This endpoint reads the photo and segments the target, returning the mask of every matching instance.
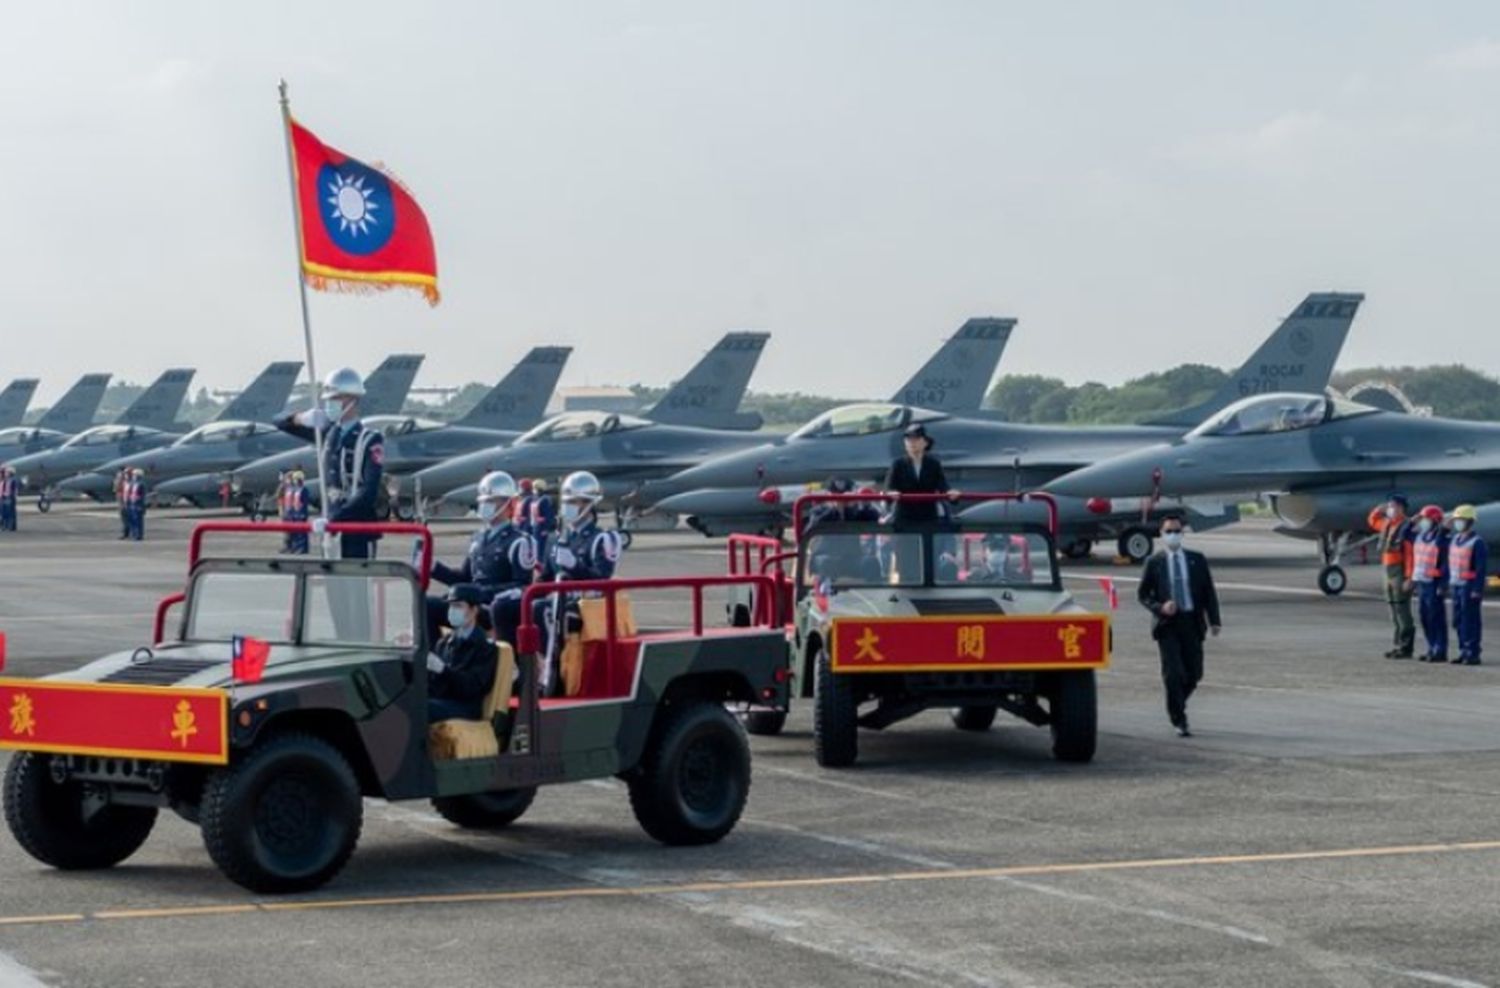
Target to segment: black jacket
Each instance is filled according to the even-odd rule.
[[[445,663],[445,670],[429,677],[429,697],[473,703],[473,718],[479,718],[485,698],[493,687],[498,663],[497,647],[481,632],[465,635],[449,634],[439,641],[434,651]]]
[[[885,491],[899,493],[946,493],[950,489],[940,460],[929,454],[922,457],[920,473],[915,470],[911,460],[903,455],[892,462],[883,485]],[[939,518],[939,507],[937,503],[905,503],[897,501],[893,520],[898,523],[931,521]]]
[[[1206,636],[1209,627],[1222,626],[1219,603],[1208,561],[1202,553],[1185,549],[1188,572],[1188,588],[1194,607],[1192,614],[1167,617],[1161,613],[1161,606],[1172,599],[1171,576],[1167,561],[1168,551],[1162,550],[1153,555],[1146,563],[1138,590],[1138,600],[1153,614],[1152,635],[1157,638],[1164,623],[1186,619],[1193,621],[1200,639]]]

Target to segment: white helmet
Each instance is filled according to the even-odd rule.
[[[589,471],[577,471],[570,474],[563,480],[560,491],[560,499],[566,501],[586,500],[591,508],[602,498],[602,488],[596,476]]]
[[[366,392],[364,381],[360,374],[352,368],[344,367],[331,372],[325,377],[322,388],[323,398],[346,397],[363,397]]]
[[[493,471],[488,473],[479,481],[477,493],[478,501],[482,502],[491,500],[512,499],[518,496],[518,486],[511,475],[503,471]]]

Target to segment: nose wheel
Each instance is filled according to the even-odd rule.
[[[1151,556],[1154,544],[1153,536],[1146,528],[1136,526],[1129,529],[1120,535],[1117,542],[1117,549],[1120,556],[1135,564],[1141,564]]]
[[[1318,587],[1326,596],[1339,596],[1347,588],[1347,574],[1341,566],[1335,565],[1328,565],[1321,569],[1317,578]]]

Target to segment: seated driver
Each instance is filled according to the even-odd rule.
[[[475,584],[460,584],[451,588],[447,596],[447,623],[452,630],[440,640],[427,658],[428,678],[428,710],[430,723],[451,719],[477,720],[482,717],[484,701],[493,688],[498,662],[496,647],[479,626],[479,616],[486,603],[484,591]]]

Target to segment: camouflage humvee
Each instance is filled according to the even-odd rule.
[[[71,672],[41,679],[0,678],[0,748],[14,750],[4,781],[4,811],[13,836],[31,856],[61,869],[109,868],[141,847],[163,806],[200,825],[209,855],[228,878],[256,892],[282,893],[316,888],[338,873],[354,850],[361,828],[363,796],[395,800],[429,798],[443,816],[462,827],[503,827],[523,815],[540,785],[616,776],[626,781],[633,813],[647,833],[666,844],[704,844],[725,837],[740,817],[750,786],[750,753],[742,729],[722,705],[728,701],[785,704],[785,635],[780,627],[702,628],[702,587],[737,582],[721,576],[588,585],[614,609],[615,592],[635,586],[684,588],[696,597],[693,629],[620,635],[612,618],[604,640],[587,643],[581,693],[564,699],[539,699],[533,675],[524,677],[519,697],[510,698],[509,647],[497,648],[500,670],[485,720],[428,725],[423,594],[431,558],[431,535],[417,525],[329,526],[420,538],[418,563],[308,558],[198,558],[207,531],[304,532],[306,525],[211,523],[195,531],[187,589],[158,608],[156,644],[107,656]],[[235,678],[233,651],[247,640],[271,644],[262,676]],[[429,737],[454,727],[468,747],[437,758]],[[538,629],[527,621],[520,634],[522,653],[537,651]],[[176,635],[165,641],[165,617],[178,602],[184,605]],[[532,587],[529,599],[560,586]]]
[[[782,576],[777,606],[794,627],[788,653],[798,696],[813,699],[816,761],[827,767],[849,766],[857,759],[859,727],[880,730],[932,707],[951,707],[953,723],[962,730],[988,731],[1000,709],[1052,731],[1054,756],[1065,761],[1089,762],[1096,748],[1095,671],[1108,665],[1112,637],[1108,615],[1086,612],[1062,586],[1057,564],[1055,504],[1045,495],[963,495],[962,502],[1009,501],[1016,505],[1016,520],[978,523],[957,518],[895,526],[873,518],[872,502],[937,500],[941,495],[808,495],[799,498],[794,509],[795,561],[790,580]],[[731,541],[731,572],[750,569],[751,547],[760,547],[761,569],[780,575],[782,559],[762,537],[740,536]],[[752,704],[744,719],[750,734],[775,734],[784,726],[786,709]],[[864,508],[858,521],[816,508],[824,506]],[[753,596],[742,590],[737,620],[748,624]]]

